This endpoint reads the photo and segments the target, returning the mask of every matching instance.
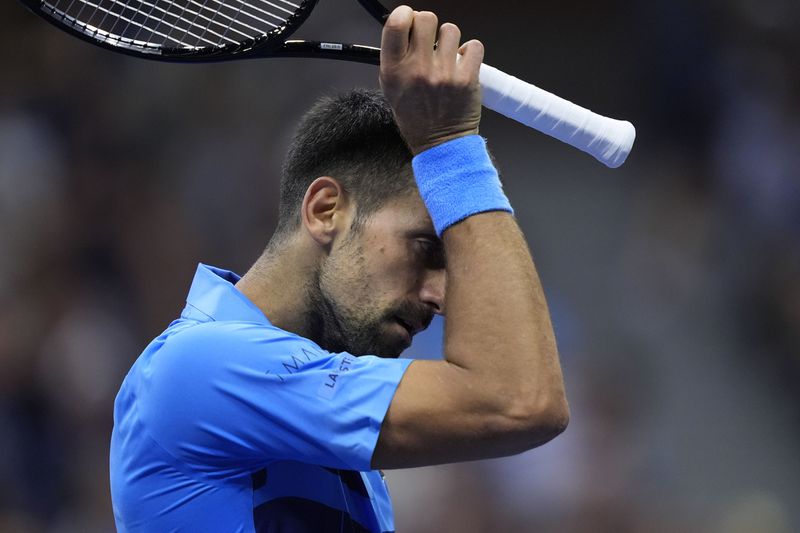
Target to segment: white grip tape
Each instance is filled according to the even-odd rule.
[[[630,122],[613,119],[599,115],[490,66],[482,64],[480,70],[480,81],[484,106],[590,154],[610,168],[619,167],[626,159],[632,147],[636,135],[634,126]]]

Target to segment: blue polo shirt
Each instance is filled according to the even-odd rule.
[[[143,351],[127,375],[116,398],[110,457],[111,493],[116,524],[119,532],[301,532],[385,532],[394,530],[390,498],[382,474],[369,467],[384,416],[410,360],[327,352],[310,340],[273,326],[261,311],[233,286],[240,278],[234,273],[200,264],[181,315]]]

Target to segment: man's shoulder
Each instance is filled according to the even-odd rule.
[[[183,402],[186,398],[212,395],[220,385],[227,390],[245,391],[256,381],[264,379],[263,385],[285,382],[284,374],[297,372],[309,362],[326,365],[333,355],[307,339],[268,324],[238,321],[214,321],[198,322],[177,320],[145,350],[126,379],[128,387],[133,387],[140,402],[145,402],[158,412],[165,405]]]
[[[255,355],[262,357],[269,355],[279,356],[295,353],[312,353],[317,357],[331,355],[311,340],[268,324],[252,322],[227,320],[199,322],[189,321],[178,321],[168,328],[161,337],[159,351],[173,357],[190,356],[194,362],[198,362],[208,356],[215,359],[221,355],[235,359],[239,356]]]

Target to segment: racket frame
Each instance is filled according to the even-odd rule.
[[[68,17],[53,9],[43,0],[19,0],[27,8],[61,30],[82,40],[109,50],[136,57],[165,62],[196,63],[220,62],[235,59],[270,58],[315,58],[334,59],[375,65],[379,64],[380,48],[371,46],[335,42],[308,40],[287,40],[308,18],[319,0],[303,0],[297,10],[280,26],[257,38],[243,40],[241,43],[186,49],[139,44],[134,41],[110,34],[77,21],[72,24],[66,21]],[[382,26],[390,13],[381,3],[370,0],[356,0]]]

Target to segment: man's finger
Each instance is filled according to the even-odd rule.
[[[480,67],[483,60],[484,52],[483,44],[479,41],[474,39],[463,44],[459,49],[460,59],[457,63],[457,73],[459,70],[461,74],[468,78],[473,78],[477,79]]]
[[[427,11],[422,11],[414,14],[410,40],[410,51],[414,53],[422,53],[432,57],[435,43],[438,26],[438,18],[434,13]]]
[[[455,25],[451,23],[445,23],[440,27],[438,37],[438,46],[435,54],[440,58],[442,64],[452,71],[455,66],[457,52],[458,52],[461,35],[460,29]]]
[[[389,16],[384,25],[381,44],[381,63],[388,62],[396,62],[402,59],[407,52],[409,44],[409,37],[415,12],[408,6],[403,5],[397,7]]]

